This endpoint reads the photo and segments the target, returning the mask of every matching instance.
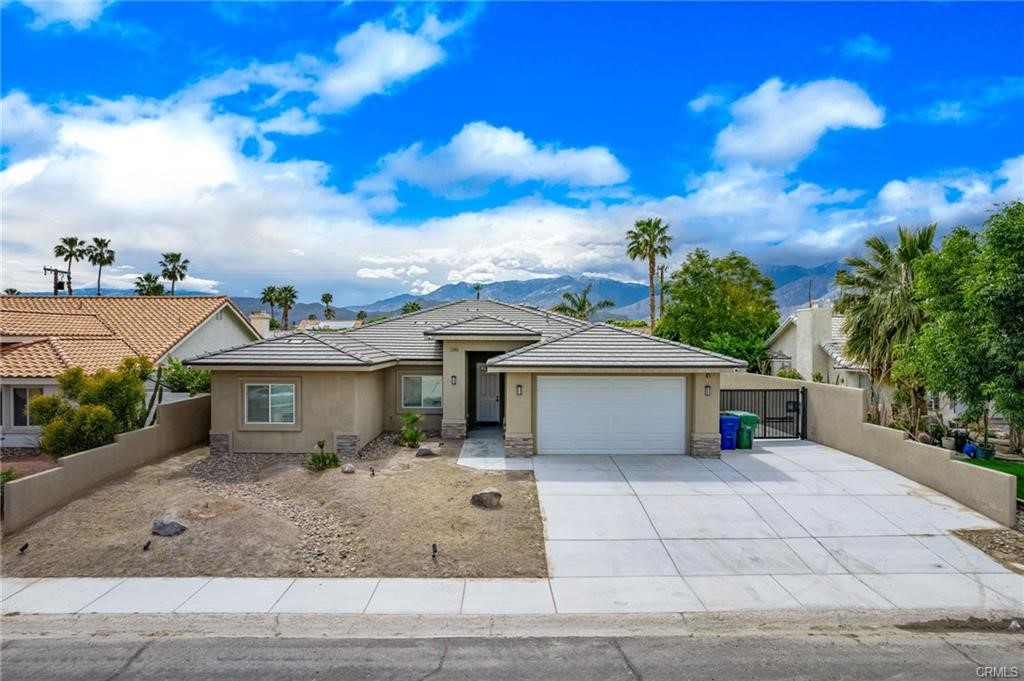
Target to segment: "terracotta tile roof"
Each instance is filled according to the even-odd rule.
[[[54,377],[70,367],[81,366],[88,374],[102,368],[112,369],[117,367],[125,357],[138,355],[122,340],[116,337],[52,338],[17,344],[0,350],[0,375],[6,378],[45,378]]]
[[[111,329],[104,324],[95,314],[40,311],[2,308],[0,312],[0,336],[26,336],[33,337],[68,336],[90,336],[101,337],[114,335]]]
[[[71,315],[93,315],[138,354],[155,361],[164,355],[205,320],[225,305],[229,305],[246,325],[250,324],[245,316],[224,296],[0,296],[0,310],[17,312],[54,313],[61,318]],[[54,331],[46,335],[59,336],[63,334]],[[254,338],[259,336],[253,329]]]

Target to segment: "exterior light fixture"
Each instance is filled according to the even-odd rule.
[[[709,385],[705,385],[704,389],[704,393],[706,397],[710,397],[711,395],[711,386]]]
[[[451,385],[455,386],[457,382],[457,378],[456,375],[451,375],[450,379]]]
[[[523,392],[523,387],[521,384],[517,384],[516,387],[516,395],[518,396],[522,396]]]

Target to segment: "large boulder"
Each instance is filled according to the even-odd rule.
[[[165,537],[174,536],[183,533],[187,528],[183,525],[175,521],[162,521],[158,520],[153,523],[152,534]]]
[[[491,509],[500,507],[502,495],[500,491],[492,487],[490,487],[472,495],[471,500],[472,504],[479,507]]]
[[[351,463],[345,463],[341,468],[342,473],[350,474],[355,473],[356,469]]]

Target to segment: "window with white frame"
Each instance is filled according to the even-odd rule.
[[[295,384],[287,383],[246,383],[245,388],[245,423],[250,424],[295,424]]]
[[[12,403],[13,409],[12,422],[14,426],[29,426],[33,425],[28,414],[28,403],[34,398],[43,394],[42,388],[14,387],[12,390]]]
[[[438,375],[407,375],[402,377],[402,408],[442,408],[442,377]]]

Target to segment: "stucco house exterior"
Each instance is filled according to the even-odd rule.
[[[842,330],[843,316],[835,313],[831,307],[810,307],[800,309],[783,321],[766,342],[769,351],[771,366],[771,374],[776,375],[780,369],[789,368],[798,371],[805,380],[811,380],[816,371],[822,375],[824,382],[865,389],[871,387],[866,368],[845,356],[844,352],[846,337]]]
[[[71,367],[79,366],[90,373],[104,368],[114,369],[127,357],[142,356],[158,364],[172,357],[181,359],[256,340],[261,335],[225,296],[1,296],[0,301],[0,442],[4,448],[37,446],[40,429],[31,423],[24,407],[33,397],[58,392],[56,376]]]
[[[591,324],[527,306],[469,299],[435,307],[340,333],[297,332],[194,358],[185,363],[212,371],[211,451],[218,452],[309,452],[322,438],[338,453],[353,454],[383,431],[400,429],[402,413],[421,413],[424,429],[439,431],[444,438],[463,438],[481,426],[502,427],[507,455],[618,453],[719,455],[719,374],[746,368],[740,360],[604,324]]]

